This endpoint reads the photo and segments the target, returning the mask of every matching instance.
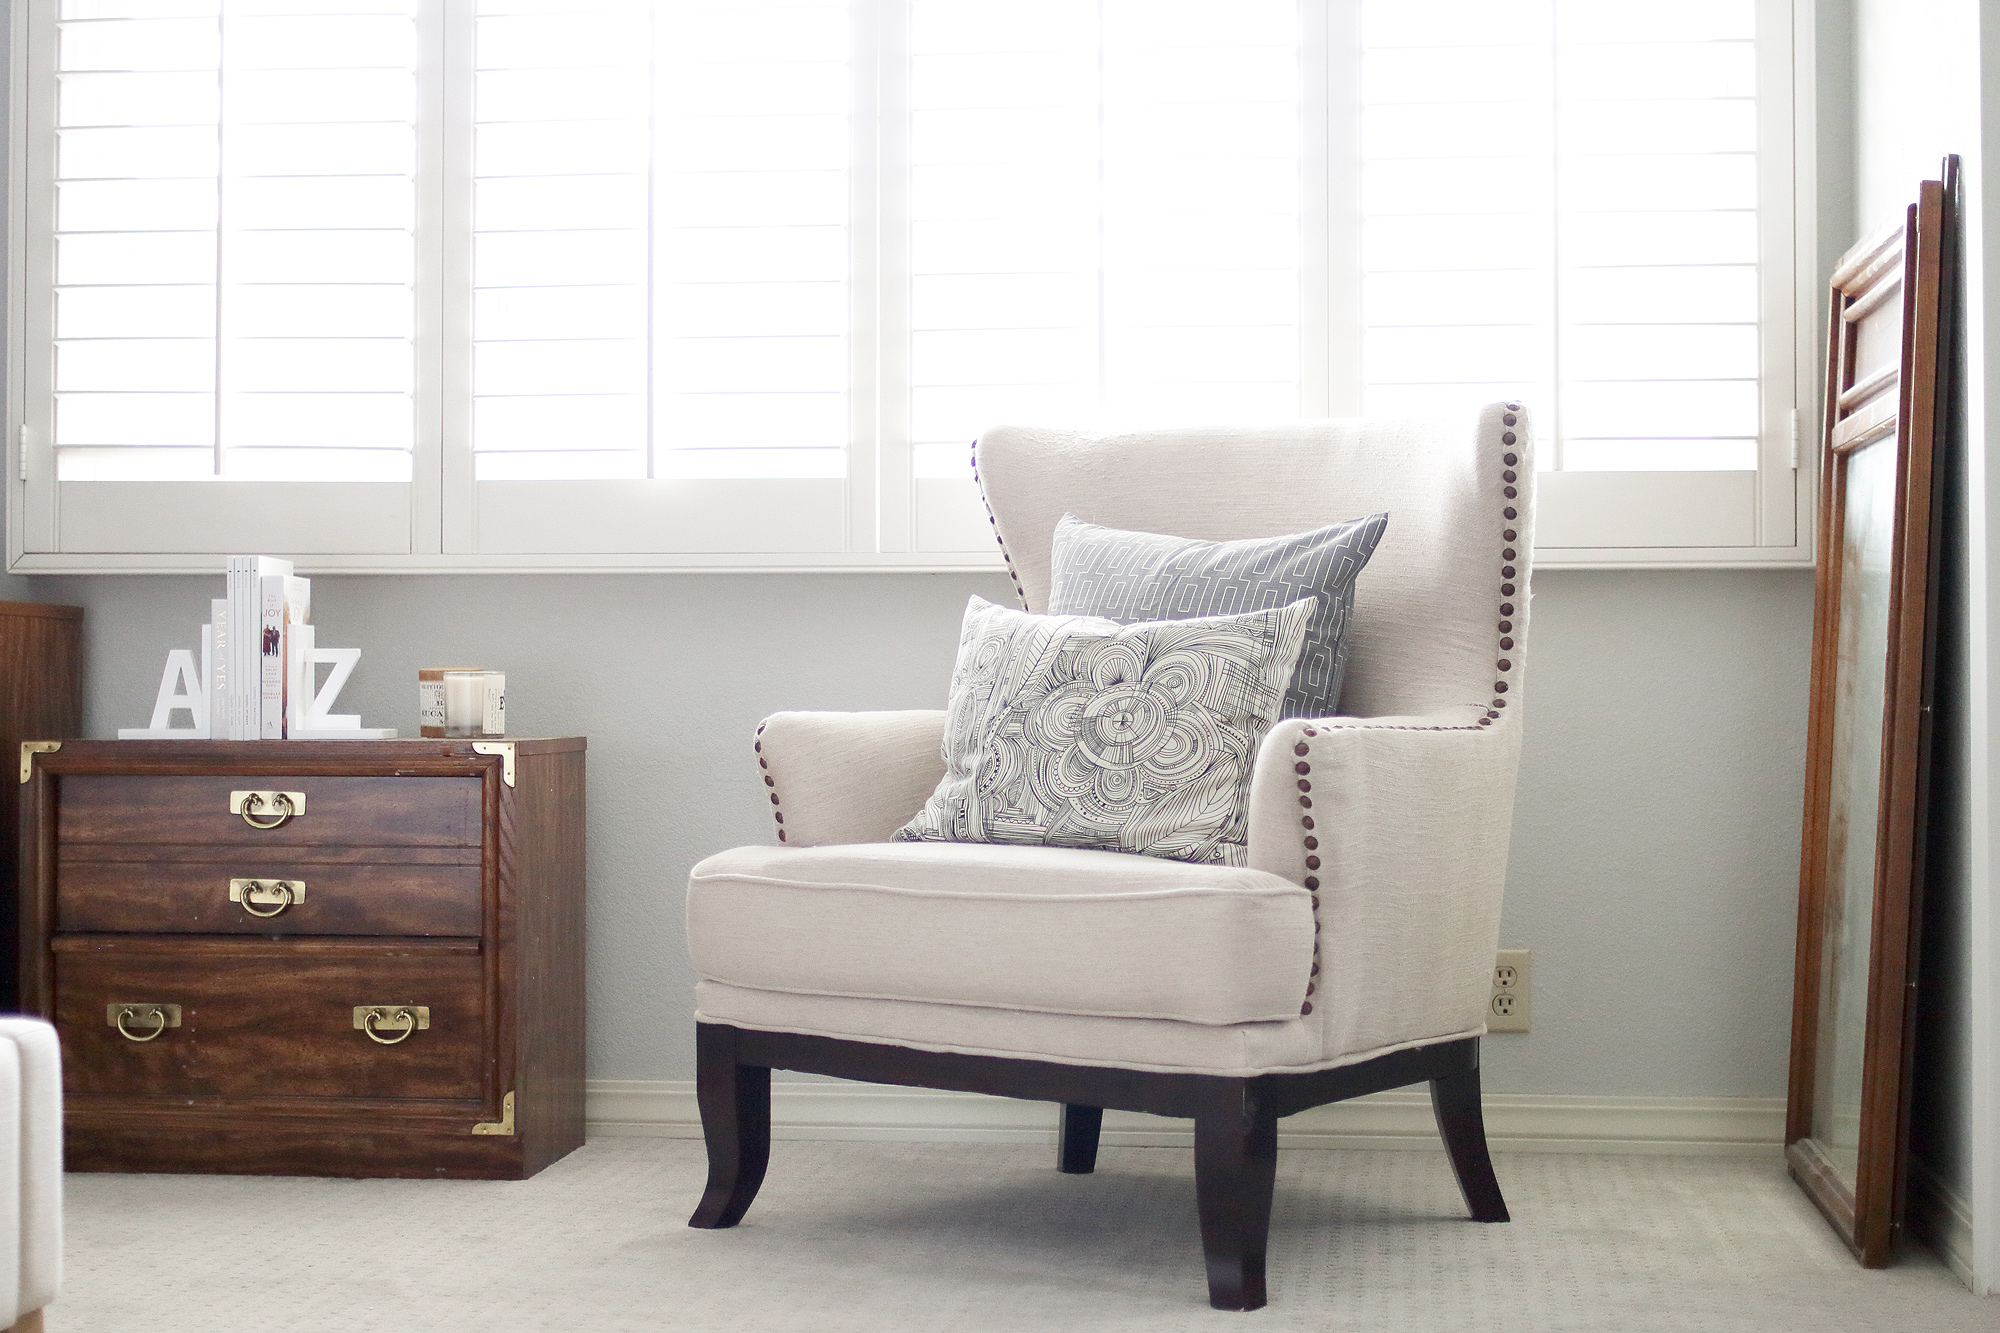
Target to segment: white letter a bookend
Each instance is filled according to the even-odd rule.
[[[208,739],[211,735],[209,702],[207,685],[212,655],[212,628],[204,624],[200,632],[202,661],[198,670],[192,651],[176,648],[169,652],[149,726],[142,728],[120,728],[118,739]],[[191,726],[170,726],[176,711],[188,713]]]
[[[335,714],[331,711],[361,657],[359,648],[318,648],[313,627],[305,621],[309,602],[308,579],[293,577],[291,563],[271,557],[229,557],[227,597],[211,601],[211,622],[199,628],[199,668],[194,653],[184,649],[169,650],[149,726],[118,729],[118,739],[271,739],[328,740],[388,740],[398,736],[393,728],[363,728],[359,714]],[[319,666],[333,667],[323,688],[318,681]],[[188,725],[173,725],[180,713],[187,714]]]
[[[331,710],[361,657],[359,648],[317,648],[314,641],[314,626],[300,625],[292,627],[286,726],[286,738],[305,740],[377,740],[397,738],[395,728],[362,728],[358,714],[331,714]],[[213,626],[201,626],[200,667],[191,650],[173,649],[168,654],[150,723],[146,728],[119,728],[118,739],[211,739],[212,735],[209,689],[213,659]],[[318,666],[333,667],[323,687],[316,683]],[[177,711],[188,715],[189,725],[171,726]]]
[[[330,712],[361,656],[359,648],[317,648],[315,641],[315,627],[306,623],[291,628],[291,660],[288,665],[286,738],[305,740],[375,740],[396,738],[394,728],[362,728],[359,714],[334,714]],[[317,666],[332,666],[324,686],[317,684]]]

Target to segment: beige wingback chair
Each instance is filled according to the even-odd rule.
[[[1097,524],[1213,540],[1288,534],[1380,510],[1390,514],[1386,536],[1359,580],[1341,717],[1281,720],[1265,737],[1251,782],[1248,866],[1233,868],[1062,848],[888,842],[942,777],[943,712],[775,714],[758,729],[757,760],[777,844],[723,852],[692,871],[687,934],[698,975],[698,1088],[711,1172],[693,1227],[731,1227],[752,1202],[767,1163],[771,1067],[1059,1102],[1061,1169],[1091,1171],[1103,1107],[1194,1118],[1199,1209],[1212,1305],[1242,1310],[1261,1306],[1278,1118],[1328,1101],[1429,1081],[1441,1132],[1474,1218],[1506,1221],[1480,1118],[1478,1062],[1498,929],[1519,749],[1533,474],[1525,410],[1508,402],[1447,422],[1331,421],[1239,430],[1180,430],[1098,438],[1010,427],[989,432],[975,448],[975,467],[1022,604],[1032,612],[1047,605],[1052,531],[1065,511]]]

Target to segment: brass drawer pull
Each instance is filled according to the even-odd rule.
[[[353,1026],[362,1031],[372,1040],[382,1044],[397,1044],[408,1039],[412,1032],[430,1028],[428,1006],[389,1005],[385,1006],[357,1006],[353,1008]],[[383,1031],[399,1031],[400,1035],[391,1037],[379,1035],[378,1024]]]
[[[280,827],[295,816],[304,814],[306,809],[305,793],[298,792],[271,791],[231,791],[228,810],[233,814],[240,814],[251,827],[262,829],[274,829]],[[267,822],[259,819],[260,815],[275,815]]]
[[[147,1042],[158,1038],[166,1029],[181,1027],[181,1007],[176,1004],[143,1003],[114,1003],[107,1006],[107,1022],[128,1040],[135,1042]],[[150,1024],[152,1031],[135,1030],[127,1026],[128,1022],[141,1025]]]
[[[234,878],[229,881],[228,901],[240,903],[250,915],[261,918],[271,918],[280,915],[290,907],[303,902],[306,896],[306,883],[302,880],[264,880],[249,878]],[[269,910],[263,910],[259,904],[263,904]]]

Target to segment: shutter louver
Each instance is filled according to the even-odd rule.
[[[476,35],[474,452],[480,481],[672,478],[842,477],[847,442],[848,16],[844,3],[685,3],[678,0],[481,0]]]
[[[1366,411],[1386,415],[1521,396],[1535,406],[1542,467],[1574,471],[1753,471],[1759,466],[1759,266],[1755,0],[1712,0],[1667,6],[1588,3],[1578,0],[1420,5],[1368,0],[1364,6],[1363,104],[1364,320]]]
[[[382,0],[340,5],[308,1],[68,0],[59,24],[55,418],[58,476],[65,480],[408,481],[413,449],[415,26],[410,6]]]
[[[1299,416],[1300,135],[1298,7],[1268,0],[1219,6],[1110,0],[1100,6],[1049,2],[996,6],[917,0],[912,9],[910,95],[910,428],[917,477],[964,476],[970,440],[1000,421],[1115,429],[1155,425],[1284,420]]]

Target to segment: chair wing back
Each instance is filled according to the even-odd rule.
[[[1048,605],[1052,533],[1064,512],[1103,526],[1213,540],[1282,535],[1380,511],[1390,514],[1386,534],[1358,583],[1341,713],[1356,716],[1427,714],[1455,707],[1486,708],[1494,698],[1497,622],[1508,618],[1515,645],[1524,642],[1533,478],[1528,416],[1520,403],[1497,403],[1456,418],[1416,420],[1327,420],[1264,427],[1179,429],[1100,437],[1038,429],[999,426],[975,445],[975,470],[1023,603],[1037,613]]]

